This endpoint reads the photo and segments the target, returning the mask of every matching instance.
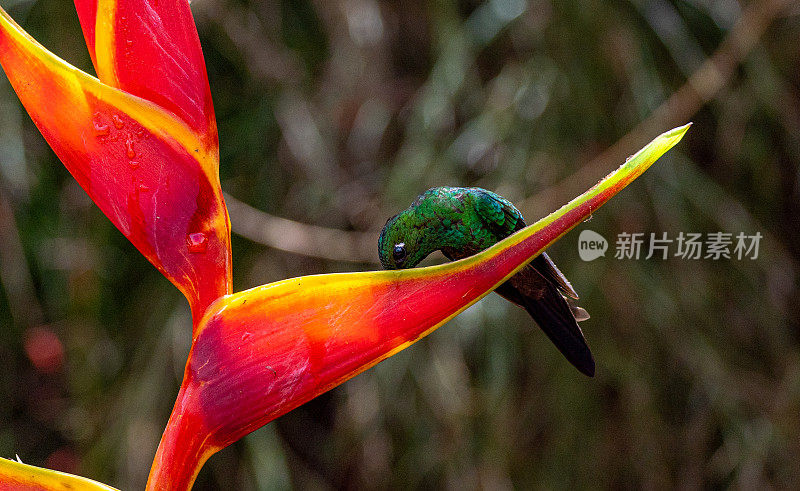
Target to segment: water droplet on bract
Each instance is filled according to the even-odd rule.
[[[138,161],[131,160],[129,163],[130,166],[133,170],[138,169],[139,165],[140,165]]]
[[[249,332],[246,332],[242,334],[242,341],[246,341],[250,339],[253,335]]]
[[[144,184],[139,184],[138,187],[139,192],[146,193],[144,192],[149,192],[150,189],[149,186],[148,186]]]
[[[117,129],[122,129],[124,126],[124,122],[122,118],[118,115],[116,114],[112,116],[112,120],[114,125]]]
[[[129,139],[128,138],[125,142],[127,158],[132,159],[136,156],[133,145],[134,144],[133,140]]]
[[[130,47],[133,45],[133,40],[129,39],[126,40],[126,44],[129,48]]]
[[[194,233],[190,233],[187,237],[187,245],[190,253],[202,253],[206,252],[207,248],[208,239],[206,234],[201,232]]]
[[[98,121],[94,121],[93,126],[96,136],[100,137],[109,135],[110,130],[108,125]]]

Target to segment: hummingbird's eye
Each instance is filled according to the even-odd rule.
[[[405,259],[407,254],[404,243],[400,243],[395,245],[393,251],[393,257],[396,263],[402,263]]]

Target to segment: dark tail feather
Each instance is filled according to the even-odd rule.
[[[595,369],[595,362],[581,330],[576,321],[566,301],[558,291],[549,292],[540,300],[525,299],[524,307],[559,350],[580,372],[590,377],[594,377]]]
[[[565,295],[577,300],[579,298],[571,284],[546,253],[543,252],[530,263],[542,276],[553,284]]]
[[[580,372],[590,377],[594,377],[595,369],[595,361],[567,301],[553,284],[547,283],[545,293],[538,299],[524,294],[507,281],[495,291],[515,303],[519,304],[527,311],[557,348]]]

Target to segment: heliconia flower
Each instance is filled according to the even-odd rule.
[[[186,0],[102,0],[75,0],[79,16],[99,79],[78,70],[39,45],[0,8],[0,63],[31,118],[55,152],[82,187],[122,233],[189,299],[195,324],[212,301],[231,292],[230,225],[218,177],[218,137],[201,47]]]
[[[116,489],[95,481],[61,472],[36,467],[17,461],[0,458],[0,491],[58,491],[75,490],[98,491],[116,491]]]
[[[598,208],[647,169],[657,159],[682,138],[689,125],[664,133],[592,188],[557,211],[481,253],[463,260],[434,267],[405,270],[317,275],[284,280],[221,298],[211,306],[195,331],[181,389],[155,459],[147,489],[189,489],[203,463],[212,454],[281,415],[363,371],[420,339],[493,290],[573,227],[595,212]]]
[[[75,0],[79,17],[98,79],[76,69],[40,46],[0,8],[0,61],[20,99],[51,147],[97,205],[148,259],[188,297],[193,312],[193,342],[179,395],[159,446],[148,482],[148,489],[189,489],[203,463],[214,453],[284,413],[356,375],[421,338],[493,290],[642,173],[652,163],[682,138],[689,125],[664,133],[594,187],[559,210],[478,255],[446,265],[409,270],[323,275],[290,279],[231,295],[230,226],[219,183],[217,130],[199,41],[187,0]],[[0,489],[110,488],[87,480],[10,461],[0,461]]]

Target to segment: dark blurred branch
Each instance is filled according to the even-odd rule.
[[[230,214],[234,232],[253,241],[281,250],[303,255],[331,260],[366,263],[377,263],[377,232],[351,232],[302,223],[274,216],[256,209],[227,194],[225,200]]]
[[[525,215],[536,216],[560,204],[594,182],[612,167],[622,162],[644,144],[663,131],[686,122],[695,114],[725,86],[739,65],[756,44],[773,20],[779,17],[790,0],[766,0],[750,3],[713,55],[709,58],[690,76],[688,80],[649,116],[610,147],[563,181],[523,201],[520,207]],[[226,194],[234,232],[253,241],[288,252],[331,260],[367,263],[377,263],[377,232],[350,232],[302,223],[274,216],[255,209]]]

